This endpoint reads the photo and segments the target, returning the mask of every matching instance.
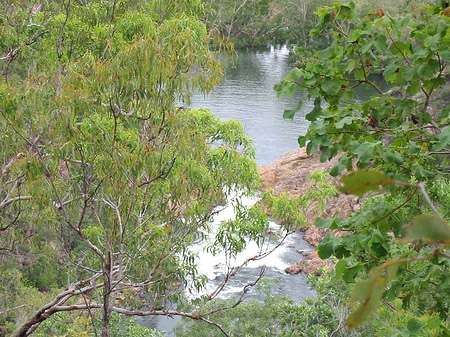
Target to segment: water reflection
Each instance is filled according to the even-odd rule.
[[[306,92],[296,92],[290,97],[277,98],[273,86],[284,78],[292,68],[288,61],[289,51],[286,46],[278,47],[271,47],[267,49],[251,49],[239,50],[236,65],[227,69],[225,77],[222,82],[207,98],[202,95],[193,95],[191,107],[204,107],[209,109],[223,120],[235,119],[242,123],[245,131],[254,141],[256,149],[256,160],[258,164],[268,164],[276,160],[283,153],[298,148],[297,137],[306,133],[308,124],[303,118],[312,108],[312,102],[305,102],[303,109],[292,120],[282,119],[283,111],[294,107],[299,100],[306,101]]]

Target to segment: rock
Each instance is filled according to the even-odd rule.
[[[305,192],[312,184],[307,177],[311,173],[316,170],[327,170],[336,164],[340,157],[336,157],[329,161],[324,163],[320,163],[320,154],[316,153],[312,155],[307,155],[305,147],[300,149],[285,153],[278,160],[271,164],[257,167],[263,182],[263,191],[273,189],[276,194],[284,192],[288,192],[298,197],[304,194]],[[332,216],[338,211],[340,218],[345,218],[352,212],[360,210],[360,198],[354,196],[341,194],[335,197],[332,197],[324,212],[321,216],[326,218]],[[328,266],[331,270],[335,267],[331,260],[322,260],[318,256],[316,251],[305,254],[306,258],[299,261],[284,271],[289,274],[296,274],[302,271],[305,273],[319,275],[319,269],[324,266]],[[318,228],[313,225],[316,217],[315,215],[308,215],[308,222],[312,225],[299,229],[304,232],[303,239],[315,247],[320,244],[325,234],[331,230],[324,228]],[[344,235],[345,233],[336,230],[330,231],[335,235]],[[331,183],[337,184],[338,178],[329,177]]]
[[[305,147],[300,149],[288,152],[282,155],[278,160],[271,164],[257,167],[263,182],[262,187],[263,191],[273,189],[276,194],[283,192],[289,192],[295,196],[301,196],[312,184],[307,177],[311,173],[316,170],[327,170],[336,164],[340,157],[336,157],[331,160],[324,163],[320,163],[320,154],[316,153],[312,155],[308,155]],[[332,217],[338,210],[340,218],[345,218],[351,213],[360,209],[360,198],[354,196],[342,194],[332,198],[321,217]],[[313,226],[300,229],[304,232],[304,239],[313,246],[317,246],[321,241],[328,229],[320,229]],[[313,224],[317,216],[309,215],[308,220],[310,224]],[[329,177],[331,183],[337,184],[338,178]]]
[[[297,274],[303,272],[307,274],[311,274],[320,275],[320,268],[326,266],[331,269],[334,269],[334,264],[329,260],[324,260],[320,259],[316,251],[315,251],[304,254],[308,259],[301,260],[289,267],[285,269],[285,272],[289,274]]]

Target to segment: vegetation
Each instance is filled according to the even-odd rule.
[[[308,283],[316,292],[316,297],[308,299],[300,304],[296,304],[286,296],[272,295],[271,290],[277,280],[263,280],[256,289],[260,294],[265,296],[263,301],[257,300],[247,301],[227,311],[222,311],[214,314],[215,319],[233,336],[306,336],[368,336],[372,334],[371,327],[366,327],[353,332],[345,328],[345,320],[348,310],[342,299],[349,299],[349,292],[343,280],[336,280],[330,272],[325,272],[321,279],[309,274]],[[220,336],[220,334],[201,322],[183,320],[175,330],[177,336]],[[233,299],[223,300],[231,306]]]
[[[450,218],[450,133],[449,80],[450,48],[449,10],[447,1],[408,1],[405,8],[398,2],[379,1],[375,9],[370,1],[345,4],[328,2],[249,0],[236,1],[120,0],[72,1],[0,1],[0,149],[0,334],[19,336],[159,336],[163,333],[141,327],[122,316],[180,316],[189,320],[176,330],[180,336],[194,335],[323,336],[450,336],[448,318]],[[329,172],[334,176],[360,169],[341,179],[340,191],[366,197],[362,210],[345,218],[317,219],[316,226],[346,232],[338,237],[327,233],[318,249],[319,257],[336,259],[336,270],[309,280],[318,297],[297,305],[287,298],[267,295],[264,302],[245,302],[246,291],[262,278],[244,286],[241,298],[216,301],[225,284],[250,260],[261,259],[271,251],[261,250],[237,267],[230,262],[251,239],[263,247],[269,238],[268,213],[282,225],[278,238],[305,224],[308,212],[320,212],[334,191],[321,171],[311,175],[312,187],[302,198],[270,193],[262,195],[262,203],[246,209],[238,198],[258,192],[259,182],[252,144],[237,121],[221,121],[206,109],[187,110],[179,106],[189,103],[192,92],[208,93],[220,80],[224,72],[217,56],[234,51],[229,38],[239,46],[290,40],[298,44],[302,57],[302,69],[296,68],[275,88],[279,95],[290,95],[297,89],[307,90],[315,108],[305,117],[312,124],[299,142],[310,153],[320,151],[322,162],[339,156],[338,164]],[[198,272],[192,244],[204,240],[210,234],[216,235],[208,251],[228,257],[228,272],[213,293],[203,294],[206,277]],[[209,225],[218,205],[233,202],[237,218],[223,223],[214,234]],[[366,86],[376,93],[366,102],[349,104],[356,88]],[[187,288],[202,294],[187,304],[184,297]],[[370,75],[379,73],[390,86],[389,92]],[[302,106],[301,101],[283,115],[291,119]]]
[[[207,92],[221,79],[222,69],[201,18],[203,7],[201,1],[99,1],[79,2],[69,1],[2,1],[0,16],[0,46],[2,73],[0,84],[0,132],[1,136],[0,193],[1,230],[0,247],[1,275],[0,322],[8,335],[28,336],[53,314],[82,311],[81,315],[59,315],[76,326],[87,321],[97,325],[91,332],[110,337],[113,312],[125,315],[179,315],[202,319],[203,315],[168,310],[182,296],[187,286],[200,290],[205,282],[205,277],[197,273],[194,253],[189,250],[191,243],[203,239],[202,231],[207,232],[216,206],[224,202],[232,192],[238,196],[253,193],[258,185],[253,145],[237,121],[222,122],[207,110],[187,111],[177,105],[189,101],[192,91]],[[249,236],[262,244],[269,224],[247,220],[244,225],[235,228],[232,236],[222,236],[215,244],[217,253],[234,254],[243,249],[243,238]],[[74,327],[57,333],[75,335],[84,329]],[[202,301],[210,301],[214,296],[205,296]]]
[[[346,219],[318,219],[316,226],[345,231],[345,236],[326,235],[318,250],[320,258],[336,257],[339,261],[336,266],[336,276],[351,283],[357,280],[350,303],[354,310],[346,322],[350,328],[360,325],[376,310],[382,300],[403,326],[385,325],[375,332],[395,336],[411,335],[444,336],[449,335],[448,320],[448,285],[447,278],[450,260],[447,249],[450,239],[449,212],[449,127],[450,106],[433,103],[448,95],[449,57],[450,36],[448,9],[445,4],[432,6],[419,6],[410,14],[394,17],[387,14],[381,8],[362,19],[356,15],[354,3],[345,5],[336,3],[317,12],[321,20],[320,28],[311,31],[311,35],[324,33],[333,36],[332,45],[316,53],[317,60],[302,69],[295,68],[286,79],[275,87],[279,94],[289,95],[297,88],[307,90],[310,98],[314,98],[314,108],[305,118],[311,122],[307,134],[299,138],[300,145],[307,147],[308,153],[320,151],[322,162],[340,155],[339,163],[329,172],[335,176],[355,168],[361,169],[341,179],[341,192],[362,196],[368,191],[377,192],[389,188],[391,194],[372,196],[365,201],[363,209]],[[348,104],[357,86],[371,87],[376,93],[373,98],[361,104]],[[395,87],[386,93],[369,75],[382,69],[383,78]],[[296,108],[285,111],[285,117],[292,118],[301,107],[300,101]],[[391,322],[387,315],[378,310],[378,316]],[[327,108],[321,107],[324,100]]]

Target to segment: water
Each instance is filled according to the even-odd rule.
[[[235,67],[227,69],[225,77],[219,86],[208,96],[196,95],[192,97],[191,107],[201,107],[209,109],[223,120],[235,119],[241,122],[246,133],[253,139],[256,150],[256,160],[259,165],[271,164],[284,153],[298,148],[297,136],[306,134],[308,123],[303,117],[313,109],[313,102],[308,100],[305,92],[296,91],[292,96],[277,98],[273,86],[284,78],[293,67],[288,62],[288,49],[283,46],[264,49],[250,49],[238,51],[238,59]],[[240,293],[245,285],[253,281],[258,277],[261,265],[267,267],[264,276],[278,281],[274,286],[273,293],[287,295],[298,303],[314,295],[307,284],[305,274],[289,275],[284,272],[285,268],[293,264],[303,257],[298,251],[309,251],[314,249],[301,238],[302,233],[296,232],[287,239],[277,250],[264,260],[253,261],[240,271],[237,277],[232,278],[221,294],[222,297]],[[198,245],[191,248],[199,254],[199,271],[208,276],[209,282],[205,291],[210,292],[218,286],[222,280],[227,267],[223,256],[213,256],[204,250],[204,245]],[[143,325],[169,332],[179,319],[159,317],[148,317],[144,319],[138,318],[138,322]],[[245,251],[240,255],[233,265],[238,265],[244,260],[255,255],[258,251],[256,245],[250,243]],[[216,216],[212,225],[213,230],[222,221],[233,217],[233,209],[229,206]],[[293,120],[283,119],[283,112],[296,106],[299,100],[303,100],[303,107],[296,115]],[[373,92],[361,87],[356,94],[356,101],[368,98]],[[254,199],[242,200],[249,205],[253,203]],[[278,228],[275,223],[271,223],[271,227],[275,232]],[[274,247],[273,242],[269,248]]]
[[[288,74],[292,67],[288,62],[289,49],[284,45],[283,47],[270,47],[270,49],[250,49],[238,51],[238,58],[235,67],[230,67],[220,85],[206,97],[202,95],[195,95],[192,99],[191,107],[201,107],[208,108],[223,120],[235,119],[241,122],[247,134],[253,139],[256,149],[256,160],[258,164],[262,165],[271,163],[280,157],[282,153],[298,148],[297,136],[306,134],[308,125],[303,118],[313,107],[313,102],[307,101],[305,92],[296,92],[290,97],[277,98],[276,93],[273,89],[274,85],[279,82]],[[302,110],[295,116],[293,120],[283,119],[283,112],[296,106],[299,100],[305,101]]]
[[[298,251],[310,251],[315,249],[302,239],[300,232],[295,232],[287,237],[280,246],[264,259],[249,262],[237,275],[229,280],[217,298],[226,298],[233,295],[240,296],[244,287],[248,284],[254,282],[260,274],[261,267],[266,267],[263,277],[275,280],[271,289],[271,294],[288,295],[295,303],[300,303],[305,299],[314,295],[307,284],[305,274],[290,275],[285,273],[284,269],[296,262],[303,257]],[[208,245],[212,243],[217,229],[221,222],[234,218],[235,212],[231,201],[225,208],[220,205],[221,211],[215,215],[211,225],[211,232],[206,233],[208,242],[202,242],[191,247],[192,251],[197,253],[199,257],[197,262],[199,272],[207,276],[209,281],[200,294],[211,294],[222,282],[229,267],[235,267],[239,266],[248,259],[258,254],[260,250],[254,242],[250,242],[240,254],[227,265],[225,256],[221,255],[214,256],[205,249]],[[168,336],[173,336],[172,330],[176,323],[180,321],[181,317],[150,316],[148,317],[136,317],[136,322],[146,327],[165,331]],[[263,294],[251,289],[246,295],[246,300],[263,299]],[[239,202],[249,207],[258,200],[255,198],[241,198]],[[279,242],[274,240],[265,245],[263,251],[272,251]],[[276,233],[279,227],[276,223],[270,222],[270,230]],[[200,295],[187,290],[186,296],[192,299]]]

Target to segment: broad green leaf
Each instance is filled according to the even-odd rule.
[[[318,254],[321,259],[327,259],[333,255],[334,250],[332,241],[329,239],[330,235],[331,234],[327,233],[324,238],[322,242],[317,248]]]
[[[437,144],[435,145],[434,149],[437,151],[439,151],[450,145],[450,126],[447,126],[443,128],[439,136],[439,140]]]
[[[341,84],[339,80],[335,79],[326,78],[322,84],[321,87],[323,91],[330,95],[334,95],[338,93],[339,92],[341,88]]]
[[[318,29],[313,29],[309,32],[309,36],[315,36],[320,34],[322,32]]]
[[[336,265],[335,266],[335,272],[337,277],[341,277],[344,270],[347,264],[347,261],[344,259],[340,259]]]
[[[400,294],[403,286],[401,282],[394,281],[396,282],[392,282],[392,283],[386,291],[384,295],[384,297],[387,301],[391,301],[395,300]]]
[[[385,52],[387,50],[388,46],[386,36],[381,34],[377,36],[377,37],[373,43],[373,44],[377,50],[377,51],[381,52]]]
[[[418,74],[424,78],[431,78],[435,76],[439,70],[439,61],[435,59],[431,59],[426,63],[422,64],[418,69]]]
[[[365,53],[372,47],[373,43],[371,40],[370,42],[368,42],[362,46],[361,51],[363,53]]]
[[[337,129],[341,129],[346,125],[351,125],[354,119],[354,117],[350,116],[346,116],[335,123],[335,125]]]
[[[356,14],[355,15],[354,8],[354,4],[352,3],[350,3],[345,5],[343,4],[337,4],[339,5],[338,8],[338,13],[336,17],[338,19],[346,20],[350,20],[354,18]],[[335,3],[333,4],[336,6],[338,5]]]
[[[350,315],[347,320],[347,326],[351,329],[361,325],[378,307],[385,290],[386,281],[383,278],[371,276],[368,280],[358,281],[354,288],[352,294],[351,303],[353,307],[357,303],[359,304]]]
[[[387,148],[383,151],[381,151],[381,155],[384,161],[389,164],[394,164],[399,165],[403,164],[404,160],[402,156],[397,152],[389,148]]]
[[[341,278],[346,282],[350,283],[354,283],[357,276],[359,272],[363,269],[363,265],[359,264],[353,264],[355,265],[346,266],[342,272],[342,274]]]
[[[363,34],[363,33],[356,29],[351,31],[348,37],[348,42],[350,43],[354,42],[360,38]]]
[[[402,70],[402,78],[406,81],[416,80],[417,74],[416,67],[413,66],[409,66]],[[416,81],[415,83],[421,83],[417,81]]]
[[[407,329],[410,333],[414,334],[418,334],[423,326],[424,326],[424,323],[421,322],[414,318],[411,318],[407,323]]]
[[[336,224],[337,216],[338,218],[338,213],[335,213],[333,217],[329,219],[323,218],[317,218],[315,222],[315,226],[319,228],[328,228],[333,229],[337,228]]]
[[[409,242],[418,240],[430,242],[443,242],[450,243],[450,225],[446,221],[439,217],[435,215],[419,215],[414,217],[411,224],[406,229],[406,233],[402,241],[405,242]]]
[[[385,173],[378,171],[370,169],[366,169],[353,172],[347,175],[340,179],[340,184],[339,191],[343,193],[352,194],[356,195],[361,196],[370,191],[375,191],[379,192],[384,190],[384,185],[388,185],[394,183]]]
[[[421,84],[418,82],[414,82],[410,84],[406,90],[406,92],[408,95],[413,96],[419,92],[421,88]]]
[[[425,169],[420,165],[417,163],[416,162],[413,166],[413,173],[419,178],[429,178],[433,176],[434,176],[434,173],[432,171]]]
[[[319,96],[315,98],[314,103],[314,107],[312,111],[305,116],[305,119],[309,121],[315,121],[319,115],[322,111],[321,104],[321,100],[320,96]]]
[[[293,79],[297,79],[301,77],[302,75],[302,71],[300,69],[296,68],[294,68],[294,69],[290,71],[290,75],[292,78]]]
[[[360,144],[354,151],[358,156],[360,161],[365,163],[372,159],[377,143],[367,142]]]
[[[302,107],[303,103],[304,102],[300,100],[297,105],[294,109],[286,110],[285,110],[283,114],[283,118],[293,119],[297,111],[298,113]]]
[[[331,46],[318,52],[318,57],[320,60],[324,60],[333,59],[339,52],[342,48],[335,45],[331,45]]]

